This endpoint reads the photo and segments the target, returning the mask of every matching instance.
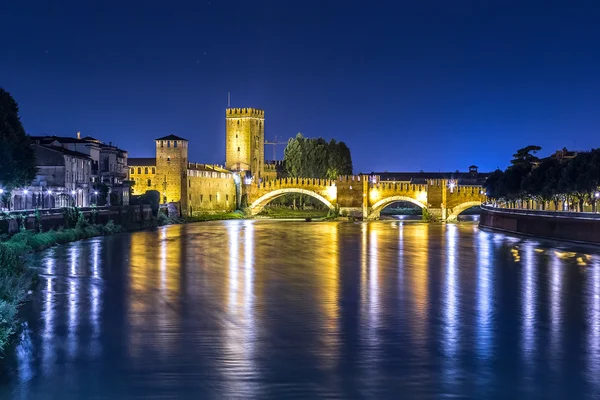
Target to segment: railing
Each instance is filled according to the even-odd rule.
[[[11,216],[24,215],[24,216],[33,215],[37,211],[42,215],[59,215],[63,214],[65,208],[70,208],[68,207],[62,207],[58,208],[45,208],[18,210],[5,211],[0,215],[0,219],[4,219],[7,215],[10,219]],[[99,212],[109,211],[111,208],[111,206],[101,206],[99,207],[79,207],[78,209],[82,212],[88,212],[93,210],[97,210]]]
[[[507,214],[524,215],[543,217],[566,218],[588,219],[595,220],[600,220],[600,213],[586,212],[557,211],[549,210],[516,209],[497,207],[487,204],[481,204],[481,209],[491,212],[495,212]]]

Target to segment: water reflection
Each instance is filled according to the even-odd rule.
[[[535,284],[536,262],[534,247],[530,242],[524,244],[524,257],[522,285],[522,292],[521,296],[522,300],[522,354],[527,364],[532,365],[535,347],[535,339],[536,303],[536,288]]]
[[[427,225],[395,221],[366,223],[278,223],[258,221],[232,221],[166,227],[151,231],[92,240],[58,247],[33,256],[40,271],[40,283],[33,300],[22,309],[26,325],[3,363],[0,398],[43,398],[51,393],[64,398],[343,398],[532,398],[542,392],[544,398],[594,398],[600,394],[600,258],[572,249],[555,249],[540,243],[476,230],[472,225]]]
[[[600,371],[600,264],[599,257],[597,256],[593,259],[587,280],[587,302],[586,306],[587,310],[586,316],[588,328],[586,342],[587,346],[587,380],[592,388],[592,393],[600,393],[600,381],[598,378]]]

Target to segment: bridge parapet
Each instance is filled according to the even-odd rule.
[[[424,184],[417,184],[404,181],[380,181],[377,176],[359,175],[352,176],[341,176],[334,180],[328,179],[306,178],[282,178],[252,183],[244,185],[243,191],[247,198],[248,204],[252,214],[256,214],[273,199],[289,193],[301,193],[317,198],[332,209],[337,207],[354,215],[358,215],[364,218],[374,219],[378,218],[381,210],[392,203],[400,201],[407,201],[429,210],[432,214],[437,215],[443,220],[455,218],[459,213],[470,207],[480,204],[486,200],[482,187],[477,185],[456,185],[451,181],[441,179],[429,180]]]

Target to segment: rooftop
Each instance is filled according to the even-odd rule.
[[[67,155],[74,157],[84,158],[86,159],[90,159],[90,157],[86,154],[75,151],[70,150],[62,147],[49,145],[41,145],[42,147]]]
[[[421,171],[419,172],[374,172],[370,175],[378,175],[381,181],[399,181],[415,183],[426,183],[426,180],[431,179],[453,179],[458,180],[460,185],[461,182],[475,184],[482,184],[491,173],[484,173],[462,172],[458,171],[452,172],[427,172]]]
[[[189,162],[188,165],[188,169],[195,170],[207,171],[211,171],[227,173],[231,173],[231,171],[225,169],[221,166],[219,165],[203,164],[199,163]]]
[[[128,157],[127,162],[128,167],[135,166],[156,166],[156,158],[129,158]]]
[[[170,134],[170,135],[155,139],[156,140],[175,140],[184,141],[188,141],[188,140],[181,137],[177,136],[173,134]]]

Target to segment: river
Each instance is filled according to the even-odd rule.
[[[442,398],[503,399],[588,399],[600,397],[600,257],[588,249],[557,248],[537,241],[481,231],[473,224],[428,224],[385,221],[362,223],[338,222],[292,222],[235,220],[170,226],[154,230],[88,240],[56,247],[32,256],[32,265],[39,269],[41,279],[31,301],[22,308],[23,330],[0,362],[0,398],[25,399],[156,399],[318,399],[438,399]]]

